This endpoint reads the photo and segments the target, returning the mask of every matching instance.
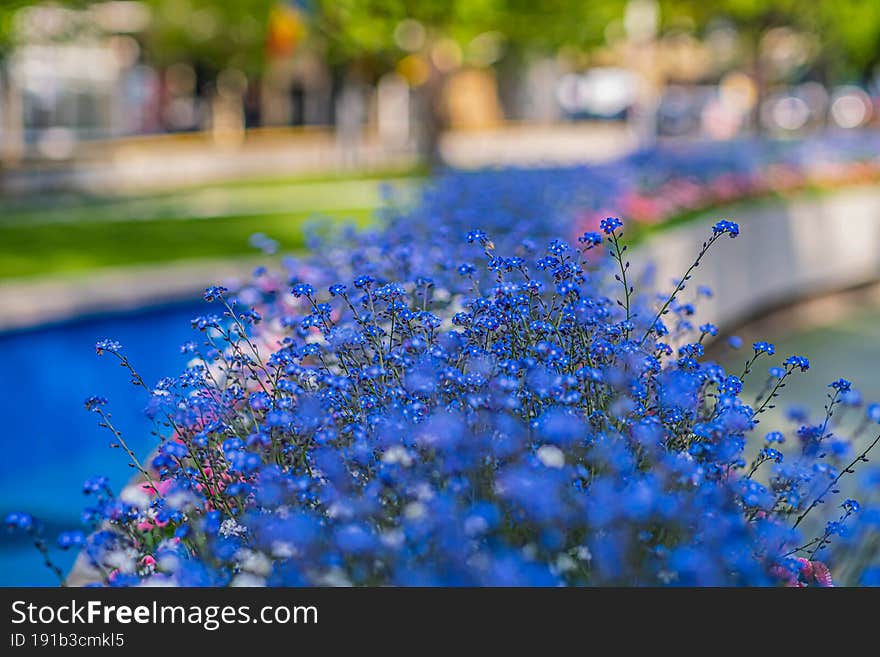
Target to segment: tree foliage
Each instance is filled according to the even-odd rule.
[[[334,64],[343,65],[353,62],[372,62],[379,68],[392,66],[403,54],[394,37],[395,28],[407,17],[421,22],[430,38],[450,37],[463,47],[479,34],[496,31],[502,38],[507,52],[542,51],[551,52],[563,47],[585,51],[604,42],[607,24],[623,16],[627,0],[545,0],[539,3],[528,0],[286,0],[238,0],[231,2],[216,0],[141,0],[152,9],[152,21],[143,41],[151,60],[163,64],[186,60],[216,71],[229,66],[256,73],[265,65],[267,35],[271,28],[273,11],[282,6],[299,12],[313,46]],[[768,28],[786,26],[814,36],[819,46],[816,64],[828,78],[837,80],[868,77],[880,61],[880,3],[857,0],[818,2],[811,0],[720,0],[710,3],[699,0],[660,0],[663,25],[670,26],[688,17],[701,30],[717,19],[729,19],[752,46]],[[14,16],[20,8],[40,3],[33,0],[4,0],[0,5],[0,58],[15,42]],[[89,0],[55,0],[56,5],[80,7],[90,4]]]
[[[192,62],[210,70],[221,70],[230,66],[249,72],[258,72],[264,64],[266,36],[272,8],[277,4],[275,0],[236,0],[232,2],[219,2],[215,0],[145,0],[152,10],[152,21],[144,39],[151,60],[161,64],[167,64],[183,61]]]
[[[860,0],[836,0],[832,2],[817,2],[813,0],[723,0],[707,3],[697,0],[661,0],[664,20],[685,16],[692,18],[698,26],[704,27],[714,20],[725,18],[732,22],[754,46],[765,30],[775,27],[787,26],[815,37],[819,48],[817,66],[832,80],[842,80],[868,77],[880,61],[880,3]]]

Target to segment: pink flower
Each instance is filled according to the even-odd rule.
[[[785,587],[806,587],[810,586],[827,587],[835,587],[829,568],[823,562],[804,558],[795,559],[797,566],[795,571],[780,565],[772,567],[770,571],[771,575],[780,579]]]
[[[813,569],[813,575],[817,585],[821,587],[835,587],[829,568],[823,562],[817,561],[812,561]]]
[[[800,579],[803,585],[809,586],[812,585],[822,587],[834,587],[833,580],[829,569],[826,564],[820,561],[811,561],[804,558],[798,558]]]
[[[173,481],[169,479],[155,483],[157,482],[152,483],[144,482],[139,485],[142,490],[153,496],[157,495],[161,496],[165,496],[172,485]]]

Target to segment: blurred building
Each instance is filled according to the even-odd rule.
[[[145,6],[135,2],[96,4],[86,10],[76,10],[50,5],[38,5],[22,8],[13,17],[17,45],[7,58],[2,99],[4,156],[7,161],[27,156],[61,159],[70,155],[78,141],[154,131],[159,127],[157,120],[159,85],[156,72],[140,64],[140,45],[131,35],[146,27],[149,16]]]
[[[267,67],[259,79],[250,79],[235,69],[223,70],[211,78],[195,63],[184,60],[160,67],[142,52],[142,37],[154,18],[149,5],[135,1],[109,1],[74,9],[48,4],[37,4],[19,9],[12,18],[15,46],[2,64],[5,70],[0,98],[0,135],[6,164],[25,159],[63,160],[73,155],[78,144],[92,140],[170,132],[209,131],[222,143],[235,143],[246,127],[267,126],[328,125],[334,120],[333,82],[327,66],[315,53],[298,47],[301,29],[296,12],[282,11],[273,14],[266,39]]]

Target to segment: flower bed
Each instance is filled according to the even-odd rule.
[[[180,376],[145,383],[114,340],[98,341],[98,352],[116,358],[151,395],[148,411],[164,438],[148,464],[139,461],[114,426],[104,398],[86,401],[143,479],[116,497],[101,477],[86,482],[88,530],[60,535],[61,548],[81,548],[99,583],[118,585],[380,585],[830,585],[840,559],[867,554],[856,578],[861,584],[880,584],[873,547],[879,511],[838,495],[841,480],[857,476],[876,489],[878,473],[863,465],[877,441],[880,405],[861,410],[857,393],[845,378],[829,383],[827,405],[817,417],[798,416],[792,432],[762,431],[759,422],[776,403],[788,379],[809,368],[809,361],[757,341],[735,375],[704,358],[704,343],[718,328],[694,320],[696,298],[711,293],[697,285],[698,265],[740,233],[736,222],[718,221],[670,294],[635,288],[619,219],[608,217],[570,243],[551,236],[572,230],[559,214],[579,198],[563,174],[507,171],[443,179],[428,189],[418,207],[388,213],[385,227],[372,234],[346,234],[313,243],[313,256],[286,261],[283,271],[258,270],[252,283],[234,292],[212,286],[204,296],[216,310],[192,321],[205,338],[181,347],[193,360]],[[28,513],[9,515],[7,524],[29,532],[48,558],[50,547]],[[756,401],[742,398],[743,379],[765,376],[765,389]],[[851,432],[840,417],[862,412]]]
[[[561,236],[572,241],[585,231],[597,231],[600,220],[607,216],[625,216],[630,223],[628,234],[630,242],[671,224],[683,223],[715,208],[770,198],[782,198],[880,181],[880,132],[867,131],[857,133],[833,134],[796,141],[747,140],[658,146],[605,164],[552,168],[514,168],[495,170],[450,172],[427,184],[419,204],[393,212],[400,223],[428,228],[440,223],[462,231],[475,224],[496,236],[510,232],[515,225],[540,242]]]

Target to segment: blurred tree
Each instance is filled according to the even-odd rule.
[[[827,82],[846,81],[865,81],[875,74],[880,60],[880,3],[873,0],[836,0],[832,2],[809,2],[805,0],[791,0],[795,6],[790,14],[793,25],[816,36],[820,46],[817,66]]]
[[[161,67],[183,62],[193,66],[202,82],[213,84],[218,74],[229,69],[239,70],[251,80],[265,71],[268,60],[290,58],[301,42],[307,41],[309,49],[325,57],[338,81],[352,78],[371,84],[390,71],[396,71],[409,81],[421,110],[425,153],[436,159],[438,137],[444,121],[439,100],[448,76],[463,65],[487,66],[521,75],[521,63],[532,53],[554,54],[562,50],[585,63],[594,48],[605,44],[610,23],[620,24],[627,0],[393,0],[140,0],[151,8],[152,19],[149,28],[139,38],[147,60]],[[874,74],[880,61],[880,2],[859,0],[814,1],[803,0],[658,0],[664,25],[671,26],[686,16],[700,29],[723,17],[738,28],[760,89],[770,85],[757,54],[764,34],[774,27],[789,27],[810,39],[810,60],[791,75],[815,77],[827,83],[855,79],[864,81]],[[14,44],[14,15],[21,7],[39,3],[35,0],[0,0],[0,61]],[[55,0],[55,4],[86,6],[91,0]]]
[[[151,61],[163,65],[185,62],[214,74],[230,67],[248,74],[258,74],[265,64],[267,36],[271,11],[278,2],[274,0],[237,0],[228,2],[215,0],[142,0],[153,10],[151,23],[145,35],[145,47]]]
[[[20,8],[33,4],[32,0],[4,0],[0,5],[0,175],[4,168],[16,162],[20,156],[21,145],[20,104],[19,99],[12,85],[5,61],[9,54],[16,44],[15,17]]]
[[[14,19],[16,14],[22,7],[34,4],[33,0],[4,0],[0,5],[0,61],[6,56],[13,46],[15,41],[14,24]]]
[[[185,96],[192,94],[201,99],[196,114],[181,121],[176,127],[210,127],[216,140],[237,144],[244,136],[243,128],[247,120],[245,106],[247,96],[254,98],[255,83],[266,67],[272,24],[272,11],[280,3],[276,0],[140,0],[152,9],[150,25],[140,37],[146,60],[175,74],[165,77],[165,89]]]
[[[330,61],[354,75],[372,82],[384,73],[396,69],[415,89],[419,106],[422,110],[421,123],[424,153],[435,164],[438,159],[438,138],[444,122],[440,102],[440,95],[447,77],[461,64],[469,51],[502,48],[506,60],[517,59],[533,51],[553,54],[563,47],[583,52],[604,42],[605,28],[609,21],[622,15],[625,1],[584,2],[580,0],[545,0],[539,3],[529,0],[315,0],[309,4],[315,37],[322,42]]]
[[[43,4],[47,4],[75,9],[85,8],[94,2],[94,0],[55,0],[51,2],[36,0],[0,0],[0,62],[4,59],[15,46],[20,37],[16,32],[16,16],[20,10],[26,7]]]
[[[743,50],[739,65],[748,68],[755,83],[757,101],[754,105],[752,123],[760,133],[762,124],[759,115],[763,100],[771,87],[776,83],[813,79],[827,86],[843,82],[871,83],[880,71],[880,2],[859,0],[836,0],[832,2],[818,2],[814,0],[721,0],[711,3],[694,0],[660,0],[664,21],[668,23],[688,16],[700,28],[704,29],[721,20],[728,20],[738,30]],[[792,59],[794,64],[780,71],[774,59]],[[803,52],[793,57],[792,46]]]
[[[705,26],[714,20],[726,18],[735,25],[746,39],[752,52],[757,53],[761,37],[770,29],[777,27],[788,27],[813,37],[816,50],[813,54],[813,69],[826,82],[850,80],[864,81],[874,74],[880,62],[880,2],[860,0],[836,0],[832,2],[818,2],[814,0],[720,0],[711,4],[699,0],[661,0],[664,19],[668,21],[683,16],[689,16],[700,26]]]
[[[416,21],[424,28],[427,41],[443,37],[455,39],[462,47],[478,35],[488,32],[500,32],[509,48],[555,50],[562,46],[587,48],[603,41],[605,27],[610,20],[621,16],[625,0],[607,0],[603,2],[586,3],[578,0],[546,0],[540,3],[516,0],[314,0],[316,26],[327,37],[330,55],[342,60],[369,57],[390,62],[406,50],[398,29],[404,21]]]

